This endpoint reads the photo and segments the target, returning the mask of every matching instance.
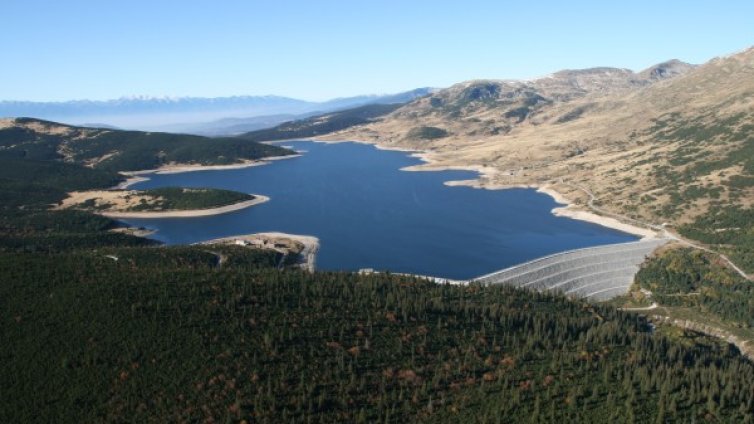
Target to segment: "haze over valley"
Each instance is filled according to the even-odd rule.
[[[372,104],[390,104],[403,103],[431,92],[431,88],[418,88],[414,90],[388,95],[376,95],[372,94],[314,102],[273,95],[257,96],[241,95],[229,97],[204,98],[196,97],[164,97],[134,96],[102,101],[76,100],[57,102],[41,102],[0,100],[0,116],[15,117],[31,117],[77,125],[97,127],[191,133],[206,135],[231,135],[272,126],[301,117]]]

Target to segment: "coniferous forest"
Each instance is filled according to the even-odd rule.
[[[555,296],[498,287],[436,285],[419,279],[377,274],[311,273],[274,270],[275,253],[225,246],[229,260],[220,265],[211,248],[110,248],[52,253],[5,253],[0,256],[2,328],[0,421],[5,422],[348,422],[554,422],[752,422],[754,366],[727,345],[699,337],[691,345],[659,335],[642,317]]]

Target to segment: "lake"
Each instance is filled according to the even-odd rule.
[[[474,179],[477,173],[468,171],[404,172],[401,168],[422,162],[404,152],[379,150],[370,145],[351,143],[328,144],[298,141],[281,143],[303,153],[301,157],[276,161],[268,165],[236,169],[150,175],[150,180],[131,186],[136,189],[171,186],[220,188],[270,196],[269,202],[232,213],[207,217],[122,220],[130,224],[158,230],[152,237],[168,244],[185,244],[234,235],[273,231],[316,236],[321,239],[316,268],[327,270],[354,270],[368,268],[457,279],[467,279],[546,255],[571,249],[636,240],[634,236],[593,224],[552,215],[551,210],[559,205],[552,198],[531,189],[485,190],[463,187],[448,187],[442,183],[452,180]]]

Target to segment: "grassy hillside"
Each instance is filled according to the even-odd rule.
[[[606,198],[603,204],[618,206],[632,215],[645,219],[675,223],[680,234],[708,245],[726,254],[744,270],[754,273],[754,191],[754,114],[751,110],[730,115],[724,113],[725,107],[717,105],[707,108],[704,113],[690,117],[687,113],[670,113],[655,120],[652,127],[639,136],[653,141],[644,155],[636,157],[626,168],[643,162],[653,164],[647,170],[647,177],[639,175],[633,179],[643,185],[644,192],[618,202]],[[737,100],[731,99],[738,107],[742,106]],[[754,69],[751,76],[754,83]]]
[[[368,123],[377,118],[388,114],[399,108],[403,104],[373,104],[317,116],[310,118],[284,123],[275,127],[246,133],[238,137],[252,141],[266,141],[313,137]]]
[[[184,421],[271,422],[608,422],[752,422],[754,367],[723,346],[702,338],[672,339],[651,331],[645,320],[607,308],[506,288],[445,286],[387,275],[281,272],[269,267],[275,260],[266,253],[228,246],[223,254],[232,258],[219,268],[216,256],[199,248],[113,249],[49,255],[0,254],[0,330],[4,342],[0,346],[2,391],[0,417],[3,422],[53,421],[58,422]]]

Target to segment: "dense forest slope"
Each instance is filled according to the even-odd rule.
[[[0,232],[0,251],[50,252],[79,248],[118,245],[147,245],[155,243],[150,240],[111,231],[119,227],[117,222],[88,212],[73,210],[54,210],[54,206],[66,199],[70,190],[107,189],[123,179],[116,173],[55,161],[28,160],[16,157],[12,158],[0,156]]]
[[[199,421],[220,422],[555,422],[752,422],[754,367],[724,345],[689,334],[664,335],[664,327],[653,333],[645,319],[612,309],[504,287],[452,286],[395,276],[276,271],[272,254],[231,246],[211,246],[208,250],[224,249],[226,261],[220,265],[214,255],[196,248],[116,248],[53,254],[0,254],[0,333],[0,378],[3,382],[0,418],[3,422],[162,422]]]

